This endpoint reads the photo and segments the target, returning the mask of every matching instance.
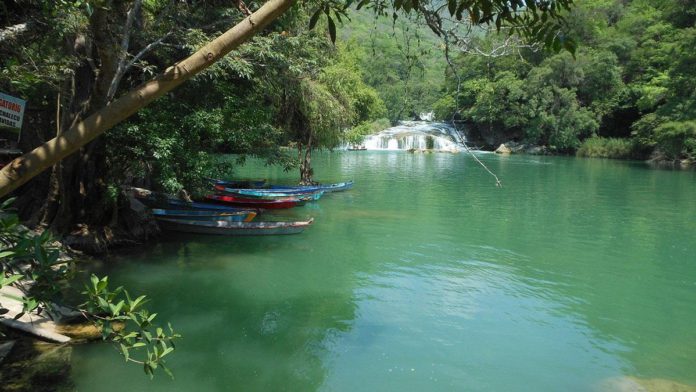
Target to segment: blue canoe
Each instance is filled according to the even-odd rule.
[[[323,184],[308,186],[298,186],[276,185],[271,185],[269,189],[278,190],[322,190],[326,192],[336,192],[348,190],[352,188],[354,183],[353,181],[348,181],[346,182],[337,183],[331,184]]]
[[[234,180],[225,180],[210,178],[206,179],[211,182],[215,185],[221,185],[229,187],[238,188],[261,188],[265,186],[267,181],[264,179],[254,180],[250,179]]]
[[[150,213],[157,218],[164,218],[179,219],[195,221],[220,221],[243,222],[251,222],[257,214],[255,211],[223,211],[201,210],[182,210],[160,209],[152,209]]]
[[[258,210],[253,208],[241,208],[211,203],[195,202],[190,202],[172,197],[162,196],[157,197],[154,193],[147,196],[141,196],[136,194],[135,196],[137,200],[141,202],[146,206],[150,208],[181,210],[197,210],[208,211],[231,212],[240,212],[249,211],[258,212]]]
[[[313,223],[313,218],[307,221],[285,222],[240,222],[218,221],[200,221],[200,222],[166,218],[158,218],[158,224],[165,230],[176,231],[188,233],[238,236],[261,235],[279,235],[296,234],[301,232]]]
[[[248,189],[230,188],[219,185],[215,185],[215,190],[230,195],[241,197],[246,197],[270,199],[285,199],[289,198],[309,201],[312,200],[318,200],[323,195],[324,191],[320,190],[292,189],[288,190],[274,189]]]

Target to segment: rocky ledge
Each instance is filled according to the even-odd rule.
[[[547,147],[543,146],[529,145],[512,141],[501,143],[494,153],[506,155],[511,154],[519,154],[542,155],[547,155],[550,153]]]

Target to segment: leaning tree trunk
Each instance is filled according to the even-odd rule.
[[[251,15],[189,57],[170,67],[160,76],[141,85],[110,104],[100,109],[62,134],[14,160],[0,171],[0,197],[4,196],[62,159],[75,152],[104,132],[127,118],[157,98],[163,95],[210,66],[225,55],[261,30],[269,23],[284,13],[296,0],[270,0]]]

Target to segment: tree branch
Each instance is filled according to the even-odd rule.
[[[119,55],[119,64],[110,84],[107,94],[106,101],[110,102],[114,97],[121,80],[127,69],[127,59],[129,48],[131,32],[136,16],[140,13],[140,9],[142,4],[142,0],[135,0],[132,8],[128,11],[123,33],[121,44],[121,52]]]
[[[26,22],[24,23],[17,24],[1,29],[0,32],[0,44],[5,43],[5,41],[13,40],[19,38],[23,34],[28,33],[32,26],[32,22]]]

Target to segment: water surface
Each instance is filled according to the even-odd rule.
[[[645,379],[666,379],[696,386],[696,173],[652,170],[639,163],[554,157],[479,155],[503,179],[503,189],[466,154],[417,154],[361,151],[324,154],[314,158],[316,178],[325,181],[356,180],[353,191],[328,195],[318,202],[283,213],[298,218],[315,217],[315,226],[298,236],[242,238],[166,235],[159,244],[113,258],[100,271],[134,292],[148,293],[162,320],[170,320],[183,337],[169,363],[177,378],[170,380],[164,375],[151,382],[137,366],[128,365],[106,344],[83,345],[74,350],[72,374],[80,391],[357,391],[504,391],[606,391],[608,381],[627,376]],[[241,174],[290,181],[294,175],[253,163]]]

